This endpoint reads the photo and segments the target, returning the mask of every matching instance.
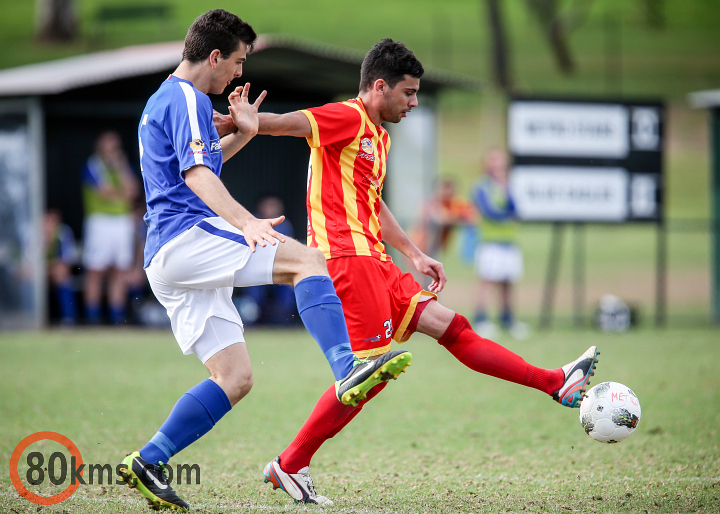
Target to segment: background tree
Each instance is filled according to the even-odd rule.
[[[78,32],[78,18],[75,0],[36,0],[36,35],[39,40],[51,42],[68,42],[74,40]]]
[[[510,59],[505,28],[500,5],[500,0],[487,0],[488,19],[490,27],[492,60],[492,69],[494,81],[497,86],[504,91],[509,92],[512,87],[512,82],[510,68]]]
[[[529,8],[539,22],[542,30],[547,38],[558,68],[563,74],[572,74],[575,70],[575,63],[570,51],[568,40],[569,33],[582,24],[588,13],[593,0],[572,0],[566,3],[559,0],[526,0]]]
[[[657,29],[663,29],[665,26],[665,19],[664,0],[642,0],[645,8],[646,20],[648,26]]]

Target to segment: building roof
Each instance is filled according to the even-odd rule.
[[[97,52],[41,63],[27,65],[0,71],[0,96],[52,95],[75,89],[132,77],[172,70],[180,63],[184,42],[179,41],[127,47]],[[365,53],[283,35],[261,35],[256,44],[251,62],[253,76],[291,77],[308,88],[312,88],[319,92],[357,92],[359,80],[359,67]],[[476,79],[454,73],[428,70],[422,80],[423,90],[432,93],[444,88],[479,89],[479,83]]]
[[[720,107],[720,89],[716,89],[714,90],[707,90],[690,93],[688,96],[688,101],[693,108],[711,108]]]

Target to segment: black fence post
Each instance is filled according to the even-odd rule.
[[[574,223],[574,243],[573,266],[573,311],[574,325],[579,328],[585,326],[585,228],[585,223]]]
[[[549,259],[545,283],[539,324],[540,328],[550,328],[552,321],[552,313],[554,301],[554,295],[556,286],[562,251],[562,245],[565,223],[553,223],[552,234],[552,239]]]
[[[656,270],[656,302],[655,323],[656,327],[664,327],[666,323],[667,297],[666,293],[667,281],[667,227],[664,219],[661,219],[657,226]]]

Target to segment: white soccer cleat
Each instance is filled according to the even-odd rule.
[[[317,494],[307,466],[301,469],[295,474],[286,473],[280,466],[279,456],[272,461],[267,464],[264,470],[264,482],[269,482],[273,485],[273,489],[280,488],[292,497],[296,503],[309,503],[323,505],[333,505],[332,501],[326,497]]]
[[[594,373],[598,359],[600,353],[596,346],[592,346],[576,360],[563,366],[562,369],[565,375],[565,381],[561,388],[553,394],[554,400],[565,406],[573,408],[579,407],[582,398],[591,377]]]

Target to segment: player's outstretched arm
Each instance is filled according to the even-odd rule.
[[[431,277],[433,280],[428,288],[429,292],[438,293],[442,291],[447,280],[442,263],[430,257],[419,250],[419,249],[401,227],[394,216],[385,203],[381,199],[381,207],[379,215],[383,238],[383,242],[387,243],[408,257],[419,272]]]
[[[221,144],[223,152],[223,162],[225,162],[238,152],[242,148],[258,133],[258,109],[266,95],[266,91],[263,91],[258,97],[254,103],[249,103],[249,94],[250,84],[246,83],[243,87],[238,87],[229,95],[230,107],[229,106],[230,117],[237,130],[228,136],[221,139]],[[216,116],[214,112],[213,117],[214,124],[216,121]]]
[[[250,249],[254,252],[256,244],[264,247],[268,242],[273,245],[277,244],[275,239],[285,243],[285,237],[272,227],[284,221],[284,216],[271,219],[257,219],[232,197],[219,178],[208,167],[201,165],[196,165],[184,172],[186,185],[218,215],[242,231]]]
[[[284,114],[262,113],[258,114],[259,123],[258,134],[280,136],[311,137],[312,131],[309,121],[305,115],[299,111],[289,113]],[[213,110],[213,122],[220,137],[237,132],[237,128],[230,115],[225,115]]]
[[[301,111],[295,111],[284,114],[260,113],[258,117],[259,121],[258,134],[281,136],[308,137],[312,136],[312,130],[309,119]]]

